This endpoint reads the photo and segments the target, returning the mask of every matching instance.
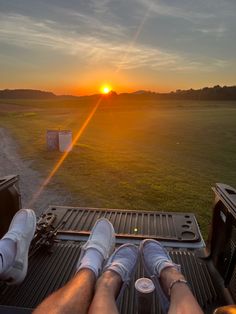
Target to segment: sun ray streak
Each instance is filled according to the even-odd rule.
[[[52,179],[59,169],[67,157],[70,151],[77,142],[84,131],[88,125],[90,121],[94,115],[100,104],[102,99],[102,97],[101,97],[96,104],[77,133],[72,142],[69,148],[66,152],[64,152],[60,159],[57,162],[48,176],[43,182],[41,186],[39,188],[34,194],[30,202],[29,203],[29,207],[33,206],[35,202]],[[138,38],[142,30],[147,19],[152,6],[150,5],[147,9],[147,10],[137,29],[137,30],[126,51],[123,56],[115,71],[115,73],[117,73],[121,70],[122,66],[126,61],[131,50]]]
[[[89,114],[81,127],[78,131],[71,144],[67,151],[63,153],[61,157],[57,162],[48,176],[44,181],[37,191],[34,194],[28,206],[32,207],[45,188],[59,169],[67,157],[70,152],[70,151],[78,141],[81,136],[85,130],[91,120],[98,108],[101,102],[102,98],[101,96],[92,110]]]
[[[152,6],[152,4],[150,4],[150,5],[147,9],[145,14],[141,21],[141,22],[138,27],[136,33],[135,33],[133,38],[128,46],[128,47],[117,67],[115,71],[115,73],[117,73],[121,70],[122,66],[126,61],[128,58],[129,54],[131,50],[138,38],[142,30],[151,10]]]

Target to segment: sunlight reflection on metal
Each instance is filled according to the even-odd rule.
[[[91,111],[83,124],[77,133],[72,142],[70,146],[66,152],[64,152],[60,159],[57,162],[52,170],[48,176],[44,181],[37,191],[36,191],[31,200],[29,203],[28,207],[32,207],[35,202],[41,194],[42,193],[44,189],[48,184],[59,169],[70,152],[73,147],[77,142],[83,133],[90,121],[94,115],[100,104],[102,99],[102,97],[100,97],[96,104]]]
[[[115,73],[118,73],[121,69],[123,64],[127,61],[128,57],[129,54],[131,50],[138,38],[141,32],[148,17],[150,10],[151,12],[152,4],[150,4],[141,22],[138,27],[136,32],[127,49],[118,65],[116,71],[115,69]]]

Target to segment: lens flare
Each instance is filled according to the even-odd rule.
[[[99,99],[91,111],[82,125],[78,131],[69,148],[66,152],[64,152],[60,159],[56,163],[46,179],[44,180],[42,184],[34,194],[31,199],[28,206],[32,208],[35,202],[52,179],[62,165],[65,160],[70,153],[70,152],[73,147],[78,141],[90,122],[97,110],[101,102],[102,98],[99,98]]]
[[[102,94],[107,94],[111,92],[111,87],[107,85],[105,85],[101,87],[101,90]]]

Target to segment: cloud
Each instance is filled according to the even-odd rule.
[[[119,69],[126,70],[141,68],[145,68],[155,70],[159,70],[163,69],[172,71],[209,70],[226,65],[223,60],[207,60],[207,67],[206,60],[192,60],[191,55],[178,55],[177,53],[163,50],[158,48],[150,47],[137,42],[131,46],[125,34],[125,28],[118,28],[114,26],[109,28],[97,21],[100,26],[106,28],[107,36],[100,36],[96,33],[83,31],[79,32],[70,27],[66,28],[62,28],[59,23],[49,20],[40,20],[18,14],[0,14],[0,42],[14,45],[31,50],[36,49],[45,49],[49,52],[59,51],[68,57],[73,56],[78,58],[84,62],[87,66],[110,66],[115,70]],[[76,13],[81,23],[85,23],[85,15]],[[118,32],[119,36],[114,36],[114,32]]]
[[[167,5],[156,1],[150,0],[136,0],[145,7],[150,9],[151,12],[156,15],[160,15],[170,17],[179,18],[184,19],[193,23],[208,19],[216,16],[212,13],[203,12],[189,9],[185,6]]]
[[[190,61],[185,64],[183,62],[178,65],[173,69],[171,70],[183,72],[190,72],[195,71],[199,73],[200,72],[213,72],[217,69],[221,69],[221,70],[229,66],[230,62],[225,60],[213,58],[206,58],[206,60],[201,62],[202,61]]]
[[[108,5],[110,2],[110,0],[90,0],[90,5],[92,9],[93,9],[95,13],[107,13],[108,10],[109,12]]]
[[[195,30],[203,34],[208,35],[212,35],[218,37],[223,37],[227,30],[227,28],[223,26],[217,26],[219,27],[209,28],[198,28]]]
[[[85,35],[89,33],[98,34],[102,37],[107,37],[108,35],[111,41],[112,39],[113,38],[122,38],[126,37],[125,32],[125,27],[115,23],[109,23],[107,20],[106,23],[105,23],[92,15],[81,13],[81,12],[64,9],[60,9],[63,13],[69,17],[73,22],[71,26],[75,33],[76,32],[77,32],[85,34]],[[70,24],[68,23],[66,27],[64,29],[70,28]]]

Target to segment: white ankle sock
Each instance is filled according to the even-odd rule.
[[[77,268],[77,272],[82,269],[85,268],[87,268],[93,271],[96,277],[97,278],[101,269],[104,258],[100,252],[93,248],[88,248],[85,253],[81,261],[78,270]]]
[[[5,238],[5,239],[0,240],[0,274],[4,272],[6,270],[13,264],[16,254],[16,244],[13,240]]]

